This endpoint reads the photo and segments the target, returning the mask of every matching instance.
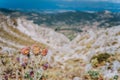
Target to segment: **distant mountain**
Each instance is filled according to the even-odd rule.
[[[4,13],[2,14],[8,15],[12,17],[24,17],[29,20],[33,20],[33,22],[40,25],[43,24],[50,27],[61,26],[72,26],[76,27],[74,26],[79,27],[77,26],[81,27],[79,26],[83,27],[82,26],[84,27],[86,25],[93,26],[95,22],[100,23],[96,25],[99,27],[109,27],[113,26],[120,25],[120,13],[114,13],[107,11],[95,12],[91,13],[93,12],[88,12],[74,11],[62,12],[50,13],[42,12],[44,13],[40,12],[32,12],[28,11],[28,12],[16,10],[5,9],[1,8],[3,9],[0,9],[0,12]]]

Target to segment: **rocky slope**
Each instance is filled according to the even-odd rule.
[[[100,71],[104,78],[104,80],[108,80],[112,79],[113,80],[113,77],[116,75],[120,76],[120,71],[119,73],[120,65],[120,32],[120,26],[115,26],[117,27],[107,28],[109,29],[92,30],[92,29],[82,33],[76,37],[73,41],[68,44],[69,49],[71,49],[69,53],[64,53],[60,55],[54,56],[54,58],[57,58],[53,61],[55,62],[59,64],[60,64],[61,69],[63,69],[64,70],[67,77],[70,77],[67,74],[71,75],[76,76],[82,77],[82,79],[80,80],[83,80],[83,76],[85,74],[90,70]],[[113,57],[109,59],[111,60],[107,62],[108,61],[103,60],[102,64],[100,63],[98,63],[99,65],[98,64],[95,68],[93,65],[97,64],[97,63],[94,62],[95,61],[91,62],[94,57],[101,54],[102,54],[107,54],[112,56]],[[98,62],[99,62],[99,58],[102,62],[102,58],[104,59],[106,58],[105,55],[103,56],[105,57],[96,58]],[[111,68],[109,69],[107,68],[111,66]],[[93,79],[91,80],[95,80],[97,79]],[[88,78],[87,80],[89,80]],[[74,51],[71,51],[72,50]]]
[[[5,16],[1,14],[0,17],[0,46],[3,50],[3,52],[5,48],[8,49],[8,48],[14,50],[12,49],[17,50],[23,47],[24,46],[29,46],[31,44],[37,43],[42,45],[44,45],[39,42],[32,39],[32,38],[25,34],[21,32],[16,28],[17,26],[16,27],[16,23],[15,19],[10,19],[10,18]]]
[[[44,28],[40,26],[36,25],[31,22],[24,19],[17,19],[17,25],[18,23],[17,28],[17,29],[24,33],[25,34],[29,36],[33,39],[35,40],[43,43],[54,48],[64,46],[64,45],[69,43],[69,39],[67,38],[63,35],[54,31],[54,30],[48,28]],[[60,38],[57,38],[58,37]]]
[[[68,43],[69,43],[69,39],[68,39],[63,35],[55,32],[54,30],[46,28],[41,27],[32,23],[32,21],[28,21],[22,18],[17,19],[13,18],[12,19],[9,17],[7,17],[1,14],[0,17],[1,18],[0,21],[0,34],[1,32],[0,36],[1,46],[3,45],[4,47],[6,43],[6,46],[13,48],[20,48],[26,45],[27,46],[31,45],[29,44],[38,43],[42,43],[48,46],[50,46],[54,48],[63,46],[64,45]],[[55,38],[58,37],[60,38]]]
[[[103,79],[103,80],[107,80],[112,79],[117,75],[119,78],[120,76],[120,71],[119,73],[120,67],[120,26],[116,26],[111,28],[103,29],[105,28],[97,29],[99,30],[90,29],[85,32],[83,32],[77,36],[74,40],[71,41],[62,34],[58,33],[53,30],[48,28],[44,28],[35,24],[31,21],[26,20],[22,18],[20,18],[16,19],[5,16],[1,14],[0,17],[0,42],[1,52],[9,51],[13,51],[14,50],[19,49],[25,46],[29,46],[35,43],[39,44],[43,46],[47,46],[49,48],[48,55],[46,58],[48,62],[49,62],[51,67],[46,74],[48,75],[49,79],[50,80],[72,80],[70,79],[76,80],[90,80],[88,77],[88,75],[90,79],[91,77],[91,75],[89,75],[88,71],[92,70],[99,71],[99,74],[102,75]],[[98,56],[102,54],[106,54],[101,57]],[[96,80],[97,79],[93,79],[92,77],[92,80]],[[87,78],[88,79],[85,79],[86,77],[87,74]],[[105,56],[108,55],[108,57]],[[111,67],[110,68],[110,69],[107,68]]]

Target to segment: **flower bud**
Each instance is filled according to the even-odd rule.
[[[32,51],[34,55],[36,55],[40,54],[40,47],[37,45],[33,45],[32,47]]]
[[[28,47],[23,48],[21,49],[21,53],[24,55],[28,55],[30,51],[30,48]]]
[[[43,49],[41,54],[42,56],[46,56],[48,52],[48,49],[44,48],[46,49]]]

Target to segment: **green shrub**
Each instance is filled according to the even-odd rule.
[[[116,80],[118,80],[118,75],[115,75],[113,79]]]
[[[103,54],[99,54],[97,55],[92,57],[90,61],[91,62],[93,66],[97,67],[97,65],[103,63],[103,62],[108,60],[108,59],[111,55],[107,53],[101,53]]]
[[[93,80],[98,80],[99,76],[99,72],[97,71],[90,71],[92,70],[88,71],[88,73],[92,80],[95,79]]]

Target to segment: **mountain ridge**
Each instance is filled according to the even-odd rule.
[[[31,11],[33,12],[27,12],[26,10],[26,12],[18,10],[5,9],[3,8],[1,9],[0,10],[1,12],[6,15],[13,17],[24,17],[29,20],[33,20],[34,23],[39,24],[39,25],[44,24],[49,27],[52,26],[50,27],[61,26],[72,26],[76,27],[81,28],[81,26],[87,25],[91,26],[90,25],[92,26],[94,24],[91,24],[91,22],[93,23],[97,21],[98,23],[99,21],[99,25],[97,26],[102,27],[106,27],[115,26],[120,24],[119,19],[120,15],[119,11],[118,13],[114,13],[106,10],[98,12],[91,13],[82,11],[71,11],[54,13],[46,13],[42,12],[44,13],[37,12]],[[105,24],[108,23],[108,25]],[[87,24],[84,24],[85,23]]]
[[[74,39],[77,35],[77,34],[81,33],[81,32],[91,28],[99,29],[100,28],[106,28],[114,26],[120,25],[120,13],[115,12],[111,12],[107,10],[98,12],[90,13],[92,12],[78,11],[69,11],[50,13],[42,12],[30,11],[32,12],[28,11],[14,10],[8,9],[4,9],[4,8],[0,10],[0,12],[7,16],[10,16],[12,18],[17,18],[22,17],[28,20],[31,20],[32,22],[41,26],[51,28],[58,32],[59,32],[63,34],[69,38],[70,40]]]

